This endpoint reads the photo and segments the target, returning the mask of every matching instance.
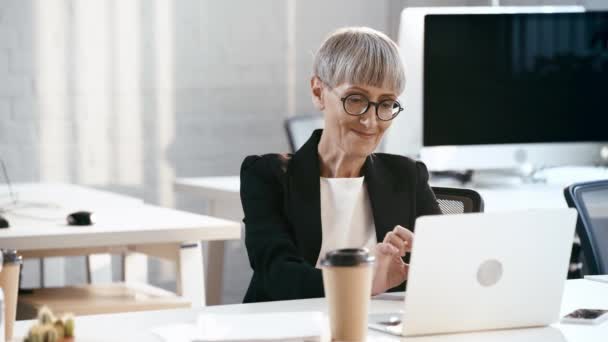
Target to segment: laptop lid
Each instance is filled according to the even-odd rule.
[[[411,335],[432,334],[547,325],[557,321],[571,252],[577,214],[573,208],[556,208],[511,212],[426,216],[417,219],[413,252],[411,257],[402,334]]]

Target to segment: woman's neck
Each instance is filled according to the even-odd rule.
[[[322,134],[318,147],[318,152],[320,164],[320,173],[321,177],[332,178],[346,178],[361,177],[361,170],[365,161],[365,157],[355,157],[349,156],[343,151],[332,144]]]

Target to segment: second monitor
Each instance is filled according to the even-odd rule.
[[[408,75],[422,72],[420,79],[409,77],[405,94],[406,120],[421,115],[420,156],[431,170],[511,169],[523,166],[544,167],[560,165],[594,165],[606,163],[608,146],[608,107],[605,100],[608,87],[608,12],[585,12],[579,7],[549,8],[543,7],[513,8],[495,8],[457,9],[448,8],[404,10],[400,42]]]

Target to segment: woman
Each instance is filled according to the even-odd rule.
[[[319,261],[328,250],[350,247],[368,247],[377,257],[371,295],[378,294],[403,284],[407,277],[408,266],[402,259],[412,248],[414,219],[421,215],[440,213],[435,197],[428,184],[428,173],[425,165],[402,156],[374,153],[383,135],[402,108],[397,99],[404,89],[405,75],[396,44],[382,33],[368,28],[345,28],[335,32],[328,37],[315,56],[311,84],[312,99],[316,108],[324,114],[326,129],[315,131],[309,140],[293,155],[271,154],[247,157],[241,167],[241,198],[245,216],[245,241],[251,266],[254,273],[244,301],[252,302],[320,297],[324,296],[321,271],[318,267]]]

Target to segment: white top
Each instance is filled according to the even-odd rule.
[[[322,244],[316,267],[328,251],[341,248],[359,248],[364,247],[372,250],[377,242],[376,237],[374,221],[368,194],[364,181],[364,177],[352,178],[321,178],[320,184],[321,204],[322,236]]]

